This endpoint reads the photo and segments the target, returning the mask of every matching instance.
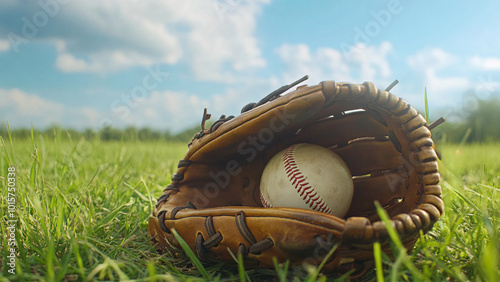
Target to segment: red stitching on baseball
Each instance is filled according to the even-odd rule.
[[[271,205],[270,203],[262,194],[261,192],[260,197],[261,201],[264,206],[264,207],[269,208],[273,207],[272,203]]]
[[[292,183],[293,185],[298,186],[296,185],[300,185],[302,186],[301,182],[302,183],[305,180],[303,175],[300,174],[300,172],[298,173],[294,173],[293,175],[294,179]]]
[[[305,181],[305,177],[300,171],[295,161],[294,156],[294,152],[296,145],[293,145],[286,150],[283,156],[283,162],[285,167],[285,171],[287,175],[289,180],[295,188],[297,192],[301,197],[305,194],[303,198],[309,206],[311,208],[314,210],[327,213],[332,213],[332,211],[326,204],[317,194],[309,183],[302,183]],[[265,200],[261,193],[261,201],[263,198],[263,204]]]
[[[310,196],[308,195],[314,192],[314,190],[308,190],[312,188],[310,187],[306,187],[308,188],[304,191],[307,191],[306,195],[303,197],[303,200],[307,200],[305,199]],[[302,194],[301,195],[302,197]]]
[[[301,179],[297,185],[294,184],[296,183],[292,183],[296,186],[296,188],[298,184],[299,185],[301,186],[298,189],[298,194],[299,192],[301,196],[303,195],[304,191],[308,190],[312,188],[309,184],[310,183],[305,183],[303,184],[301,183],[305,181],[305,179]]]

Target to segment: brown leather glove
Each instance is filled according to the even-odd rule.
[[[289,87],[275,91],[256,104],[247,105],[237,117],[222,117],[208,129],[204,129],[206,120],[211,116],[204,113],[201,132],[197,134],[189,145],[185,158],[179,162],[177,173],[164,191],[149,219],[149,231],[151,241],[160,253],[166,248],[173,251],[180,246],[170,231],[173,227],[203,261],[234,262],[228,250],[244,255],[246,267],[273,268],[273,256],[281,263],[289,259],[292,266],[304,263],[319,264],[334,245],[340,244],[323,269],[343,272],[354,268],[359,274],[368,269],[373,259],[373,242],[380,241],[385,252],[390,253],[387,230],[377,214],[373,201],[378,201],[388,213],[406,248],[411,249],[419,236],[419,230],[428,231],[439,218],[444,210],[435,151],[429,128],[422,116],[402,99],[386,91],[378,90],[369,81],[360,85],[326,81],[314,86],[301,86],[285,95],[279,95]],[[344,219],[330,214],[295,208],[264,208],[259,198],[259,182],[266,163],[278,152],[296,143],[311,143],[330,148],[346,162],[353,176],[354,194],[350,210]]]

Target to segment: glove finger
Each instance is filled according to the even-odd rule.
[[[216,130],[193,141],[186,157],[192,161],[208,161],[215,162],[232,158],[236,155],[241,155],[241,151],[252,143],[252,138],[271,141],[277,139],[286,134],[294,134],[293,129],[302,127],[304,121],[319,112],[324,107],[325,97],[321,90],[321,85],[303,88],[298,90],[267,103],[242,114],[237,118],[227,121],[221,125]]]
[[[389,134],[389,128],[374,116],[373,112],[362,111],[348,114],[345,114],[341,112],[333,113],[331,117],[320,120],[304,127],[297,138],[297,142],[310,143],[314,143],[318,145],[326,147],[341,146],[346,145],[349,141],[361,138],[365,138],[369,137],[378,138],[386,136]]]
[[[175,228],[192,249],[201,257],[210,260],[214,255],[220,258],[231,260],[227,247],[234,253],[241,251],[248,261],[254,261],[264,268],[273,266],[272,257],[276,256],[280,262],[289,258],[293,262],[309,258],[321,261],[324,256],[342,236],[344,220],[324,213],[291,208],[271,208],[222,207],[210,209],[182,209],[172,217],[166,217],[163,223],[167,229]]]

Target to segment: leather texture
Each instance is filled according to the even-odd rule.
[[[361,275],[372,265],[373,255],[372,242],[379,241],[387,255],[391,254],[387,229],[376,213],[374,201],[378,201],[388,213],[406,248],[411,249],[418,238],[420,230],[427,232],[440,217],[444,209],[439,181],[437,158],[430,132],[424,118],[404,100],[386,91],[376,89],[372,83],[355,84],[326,81],[314,86],[302,86],[284,95],[278,95],[256,107],[247,108],[237,117],[222,117],[208,129],[203,128],[190,143],[184,159],[179,162],[178,171],[159,199],[149,219],[149,233],[157,251],[179,252],[180,248],[170,229],[174,228],[203,261],[235,263],[228,250],[235,254],[241,251],[246,267],[273,268],[273,256],[281,263],[289,259],[292,266],[307,263],[319,265],[333,246],[339,245],[323,269],[342,273],[355,268],[354,275]],[[278,152],[296,143],[310,143],[327,147],[336,153],[345,161],[353,176],[354,194],[350,209],[343,219],[330,214],[295,208],[263,208],[259,198],[259,182],[266,163]],[[204,113],[202,128],[209,115]]]

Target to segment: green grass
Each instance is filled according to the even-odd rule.
[[[147,218],[158,197],[176,169],[177,161],[182,158],[187,148],[186,144],[154,142],[105,142],[67,139],[64,132],[56,132],[54,137],[34,136],[34,140],[2,140],[0,161],[2,193],[0,203],[0,215],[4,219],[1,225],[2,235],[7,233],[5,222],[8,218],[7,183],[9,167],[16,167],[16,215],[19,220],[16,226],[17,252],[16,272],[14,276],[7,272],[8,241],[6,236],[2,236],[2,248],[0,280],[45,280],[49,281],[118,280],[165,281],[212,280],[241,280],[252,281],[262,279],[309,281],[327,279],[316,268],[307,266],[301,271],[292,271],[287,264],[277,265],[275,270],[245,270],[241,258],[235,257],[239,264],[233,269],[221,264],[196,268],[196,258],[157,255],[149,242],[147,232]],[[445,214],[430,232],[422,236],[411,253],[402,252],[397,236],[393,241],[394,260],[380,253],[379,246],[375,245],[377,268],[368,273],[364,280],[386,279],[391,281],[414,280],[500,281],[500,161],[500,144],[478,145],[462,145],[443,145],[439,149],[443,158],[440,169],[443,179],[443,195],[446,206]]]

